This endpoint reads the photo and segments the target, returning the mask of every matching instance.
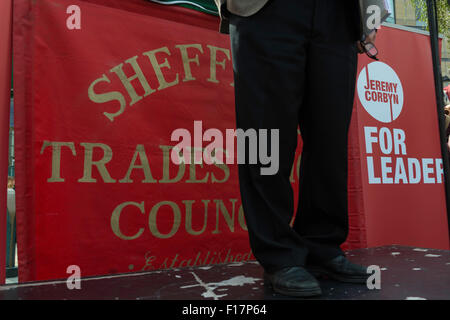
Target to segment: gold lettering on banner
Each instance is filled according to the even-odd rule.
[[[170,168],[171,160],[170,156],[171,150],[174,146],[167,146],[162,145],[158,146],[163,150],[163,175],[162,179],[157,182],[162,183],[175,183],[180,181],[183,177],[185,173],[185,165],[186,164],[182,163],[178,166],[178,171],[176,177],[175,177],[171,179],[170,176]]]
[[[159,175],[155,178],[152,173],[151,166],[147,153],[143,144],[137,144],[126,171],[120,169],[121,173],[115,172],[114,177],[112,177],[106,166],[113,159],[113,152],[110,146],[102,143],[92,143],[84,142],[78,144],[84,148],[84,158],[82,166],[83,176],[76,181],[83,183],[96,183],[97,179],[93,177],[93,167],[96,167],[104,183],[116,183],[116,178],[122,177],[117,183],[130,183],[136,182],[143,183],[179,183],[179,182],[200,184],[213,183],[224,183],[230,179],[230,170],[229,166],[223,163],[219,164],[214,161],[212,165],[195,164],[194,159],[195,153],[191,152],[191,163],[187,165],[182,162],[178,165],[171,162],[171,152],[174,146],[158,145],[162,152],[162,167],[157,167]],[[51,177],[47,179],[47,182],[65,182],[67,178],[61,178],[61,157],[62,147],[68,147],[71,151],[73,156],[77,156],[76,150],[74,142],[64,142],[44,141],[39,154],[44,154],[46,148],[52,146]],[[144,176],[138,181],[132,180],[132,174],[137,170],[141,170]],[[122,155],[117,157],[115,168],[124,161],[117,162],[125,157]],[[188,165],[189,173],[185,172]],[[102,151],[104,156],[99,157]]]
[[[119,183],[130,183],[134,181],[129,177],[134,169],[142,169],[144,173],[146,179],[141,182],[144,183],[155,183],[157,182],[152,176],[147,156],[145,150],[144,145],[140,144],[136,146],[136,150],[127,172],[124,178],[120,180],[119,179]],[[141,163],[141,165],[136,165],[135,163],[137,159],[138,155],[139,156]]]
[[[155,74],[158,80],[160,85],[158,90],[162,90],[175,85],[179,83],[179,76],[177,72],[175,80],[171,82],[167,82],[162,72],[161,68],[168,68],[170,71],[171,67],[166,57],[163,63],[159,63],[156,57],[156,53],[164,53],[169,56],[171,55],[168,47],[164,47],[149,51],[142,53],[149,58],[155,72]]]
[[[123,70],[123,63],[120,64],[112,68],[110,71],[115,73],[121,81],[123,85],[127,91],[131,99],[130,106],[131,106],[145,97],[156,91],[151,88],[138,63],[137,62],[137,55],[125,61],[127,63],[131,65],[135,73],[135,74],[129,77],[126,76]],[[144,96],[140,96],[137,94],[135,89],[131,83],[134,79],[138,79],[145,92]]]
[[[207,173],[206,174],[204,178],[200,180],[198,178],[197,180],[196,171],[196,166],[197,166],[192,160],[190,165],[189,163],[189,179],[185,181],[187,182],[185,183],[207,183],[209,176],[209,172]],[[198,165],[202,168],[204,167],[203,164]],[[194,155],[194,153],[191,154]]]
[[[111,121],[114,121],[114,118],[118,116],[124,112],[126,106],[126,102],[124,96],[120,92],[116,91],[109,92],[100,94],[95,93],[94,88],[98,83],[103,82],[112,83],[104,73],[102,77],[92,82],[88,89],[88,95],[90,100],[96,103],[104,103],[116,100],[119,102],[120,106],[119,110],[115,113],[110,113],[106,112],[102,113]]]
[[[222,200],[213,200],[216,204],[216,229],[211,233],[215,234],[222,233],[219,229],[219,221],[220,213],[218,212],[222,212],[222,214],[231,232],[234,232],[234,227],[235,209],[235,205],[237,201],[237,199],[229,199],[232,204],[232,211],[231,215],[224,204]]]
[[[243,230],[248,231],[245,219],[244,213],[243,206],[241,205],[238,212],[238,221],[240,226]]]
[[[242,252],[232,252],[232,248],[224,248],[219,251],[199,251],[195,254],[187,257],[180,258],[181,254],[179,253],[175,253],[170,256],[165,257],[163,261],[157,264],[155,262],[159,259],[149,251],[144,255],[144,264],[141,270],[143,271],[148,270],[173,268],[192,267],[206,265],[221,264],[237,262],[245,262],[254,259],[252,251]]]
[[[149,228],[151,232],[155,237],[163,239],[171,238],[178,230],[180,226],[181,222],[181,213],[179,208],[175,202],[169,201],[162,201],[152,207],[149,216]],[[157,216],[158,210],[163,206],[169,206],[172,210],[174,218],[173,219],[173,224],[171,229],[168,234],[163,234],[158,230],[157,223]]]
[[[92,167],[96,166],[102,178],[105,183],[112,183],[116,182],[110,175],[105,166],[112,158],[113,153],[111,149],[108,145],[100,143],[79,143],[84,147],[85,151],[84,168],[84,173],[83,177],[78,180],[78,182],[96,182],[97,180],[92,177]],[[100,148],[103,150],[104,154],[103,158],[97,161],[93,161],[93,148]]]
[[[141,269],[142,271],[153,270],[155,267],[154,268],[153,263],[156,259],[156,256],[153,256],[151,252],[149,251],[147,252],[146,252],[144,257],[145,259],[145,263],[142,269]]]
[[[213,172],[211,174],[211,182],[214,183],[223,183],[227,181],[229,179],[230,175],[230,171],[228,165],[224,164],[226,163],[219,164],[215,163],[214,165],[219,168],[224,172],[224,178],[221,180],[217,179]]]
[[[224,53],[227,59],[231,60],[230,54],[230,50],[210,45],[207,45],[210,51],[210,76],[207,80],[207,81],[215,83],[220,83],[217,79],[217,65],[221,66],[224,71],[226,67],[226,59],[224,59],[220,61],[217,60],[217,53],[220,52]]]
[[[179,265],[178,267],[180,268],[189,266],[191,263],[191,259],[184,259],[186,260],[182,260]]]
[[[121,239],[126,240],[133,240],[141,236],[144,231],[144,228],[140,228],[138,232],[135,235],[131,236],[127,236],[122,233],[120,229],[120,216],[122,212],[123,209],[127,206],[134,206],[138,208],[139,208],[141,213],[145,214],[144,203],[144,202],[139,203],[135,202],[124,202],[116,207],[113,212],[111,216],[111,228],[114,234]]]
[[[247,231],[243,209],[241,204],[237,209],[236,204],[239,199],[227,199],[226,202],[232,205],[225,205],[225,200],[219,199],[214,199],[215,209],[209,206],[211,200],[203,199],[198,205],[203,207],[203,214],[200,208],[192,208],[196,204],[196,200],[180,200],[186,209],[182,212],[180,209],[180,205],[172,201],[162,201],[152,205],[147,218],[147,225],[151,236],[160,239],[166,239],[171,238],[184,227],[186,234],[193,236],[198,236],[203,234],[207,231],[211,234],[218,234],[229,231],[233,234],[236,230],[236,212],[237,214],[237,225],[240,230]],[[144,228],[140,228],[132,235],[124,234],[121,230],[120,225],[120,221],[123,211],[127,209],[126,219],[130,219],[130,221],[136,221],[137,216],[131,216],[129,210],[133,211],[135,207],[139,209],[140,213],[145,215],[147,211],[143,202],[138,202],[128,201],[122,203],[114,208],[110,219],[110,223],[112,231],[117,237],[123,240],[133,240],[143,235]],[[220,225],[220,220],[224,220],[229,229],[227,229]],[[210,219],[216,220],[209,223],[212,228],[208,229],[208,223]],[[184,220],[182,226],[182,219],[186,219]]]
[[[185,181],[187,182],[185,183],[207,183],[209,177],[209,173],[207,173],[205,177],[203,179],[199,180],[197,178],[196,172],[196,168],[197,164],[195,162],[195,158],[196,148],[194,148],[192,152],[190,154],[191,160],[189,166],[189,179]],[[203,168],[203,163],[199,163],[200,167]],[[202,152],[206,149],[202,148],[201,150]]]
[[[184,203],[186,208],[186,218],[185,225],[187,233],[196,236],[202,234],[206,229],[207,225],[208,205],[210,201],[211,200],[202,200],[202,201],[204,205],[204,220],[202,229],[199,231],[194,231],[192,227],[192,204],[196,201],[192,200],[185,200],[181,202]]]
[[[76,151],[73,142],[58,142],[44,141],[41,149],[40,154],[43,154],[44,150],[49,146],[53,147],[52,148],[52,173],[51,177],[47,179],[47,182],[63,182],[66,180],[61,177],[61,148],[64,146],[69,147],[75,157],[76,155]]]
[[[183,66],[182,83],[198,80],[194,75],[193,68],[204,74],[200,58],[209,54],[209,74],[206,79],[201,79],[214,83],[219,84],[219,72],[226,78],[226,73],[231,61],[231,54],[229,49],[219,47],[212,45],[206,45],[209,49],[204,49],[204,45],[197,43],[191,44],[177,44],[170,48],[166,46],[144,52],[140,55],[136,55],[111,68],[109,72],[115,74],[128,94],[115,91],[98,93],[98,88],[106,85],[101,83],[111,84],[112,82],[106,74],[95,80],[89,85],[88,92],[89,99],[95,103],[102,103],[115,102],[119,104],[117,112],[102,112],[110,121],[114,121],[116,117],[124,113],[127,107],[126,94],[130,98],[129,106],[133,105],[155,92],[174,86],[180,83],[180,74],[177,72],[178,66]],[[155,77],[159,84],[158,89],[153,89],[150,83],[149,75]],[[136,91],[138,81],[144,91],[143,94]],[[180,55],[173,59],[171,50],[179,51]],[[174,64],[177,66],[174,71],[172,67]],[[234,87],[234,81],[229,86]]]
[[[185,45],[176,45],[175,47],[179,49],[181,54],[185,75],[183,82],[186,82],[196,80],[196,78],[192,76],[192,73],[190,65],[191,63],[195,63],[198,67],[200,65],[199,60],[199,56],[197,55],[196,54],[194,58],[189,58],[188,49],[189,48],[194,48],[201,52],[203,55],[203,49],[201,45],[199,44],[189,44]]]

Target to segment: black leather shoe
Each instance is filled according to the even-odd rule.
[[[332,279],[343,282],[351,283],[355,283],[366,284],[367,280],[370,275],[367,272],[367,268],[360,265],[355,264],[350,262],[345,256],[341,255],[333,259],[324,263],[316,265],[308,265],[306,269],[317,277],[325,275]]]
[[[288,296],[301,297],[309,297],[321,295],[322,292],[318,282],[307,270],[301,267],[287,267],[272,273],[264,273],[265,282],[272,286],[273,290],[278,293]]]

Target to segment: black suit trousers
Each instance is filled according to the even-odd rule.
[[[249,17],[230,15],[230,34],[234,70],[237,129],[279,129],[279,169],[276,175],[261,175],[259,164],[239,164],[239,180],[241,196],[253,254],[265,269],[270,272],[284,267],[304,265],[308,262],[329,260],[342,253],[340,246],[346,239],[348,232],[347,175],[347,156],[348,134],[354,95],[357,59],[356,36],[355,9],[349,0],[271,0],[261,11]],[[298,126],[304,143],[301,158],[299,189],[299,203],[294,224],[291,220],[294,215],[294,194],[289,179],[296,151]]]

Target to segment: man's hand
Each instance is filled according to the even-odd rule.
[[[376,30],[373,30],[365,39],[365,43],[370,43],[375,44],[376,38],[376,34],[377,34]],[[359,53],[363,53],[365,52],[359,40],[357,43],[357,48]]]

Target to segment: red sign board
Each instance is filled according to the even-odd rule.
[[[431,53],[428,36],[414,32],[387,27],[383,27],[378,34],[377,43],[380,53],[380,62],[375,62],[364,56],[359,62],[356,96],[358,127],[366,224],[368,246],[397,244],[444,249],[448,249],[448,229],[445,200],[444,177],[437,116]],[[404,48],[414,48],[414,50],[404,50]]]

